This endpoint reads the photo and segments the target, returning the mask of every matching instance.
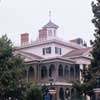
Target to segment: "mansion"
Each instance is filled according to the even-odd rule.
[[[63,100],[64,100],[65,96],[65,90],[68,89],[71,95],[74,93],[74,89],[72,87],[72,81],[74,81],[78,80],[82,82],[83,80],[81,70],[84,70],[84,68],[88,68],[89,63],[90,64],[91,57],[90,50],[91,52],[92,48],[86,46],[86,45],[82,39],[80,38],[74,39],[67,42],[66,42],[61,39],[57,37],[57,30],[59,27],[59,26],[55,24],[50,20],[49,21],[49,22],[40,29],[38,33],[38,38],[34,41],[30,43],[29,42],[29,33],[25,33],[21,34],[21,46],[17,47],[16,46],[15,53],[16,55],[19,54],[23,57],[25,61],[28,65],[26,68],[25,75],[26,80],[31,82],[35,82],[37,84],[42,86],[44,85],[48,86],[52,85],[53,87],[56,91],[56,96],[57,100],[59,98]]]

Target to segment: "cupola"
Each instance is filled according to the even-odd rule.
[[[52,18],[50,18],[48,23],[43,26],[42,29],[39,30],[39,39],[40,41],[44,40],[48,40],[56,38],[56,30],[57,30],[59,26],[52,22],[51,19]]]

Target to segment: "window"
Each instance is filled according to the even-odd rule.
[[[53,77],[55,71],[55,67],[52,63],[49,69],[49,77]]]
[[[47,47],[49,48],[46,48],[46,53],[49,54],[51,53],[51,47]]]
[[[29,75],[28,76],[29,81],[33,81],[31,80],[34,79],[35,71],[33,67],[30,67],[28,71]]]
[[[52,36],[52,30],[48,30],[48,36]]]
[[[60,63],[58,70],[58,75],[59,77],[63,77],[63,67]]]
[[[41,78],[43,78],[47,77],[47,70],[46,66],[43,66],[41,69]]]
[[[70,71],[70,77],[73,78],[74,78],[74,68],[73,67],[75,66],[71,66]]]
[[[55,52],[56,54],[60,54],[61,56],[61,48],[55,47]]]
[[[80,74],[80,71],[79,64],[76,64],[75,67],[75,77],[78,78],[79,78]]]
[[[64,70],[64,74],[66,78],[67,77],[69,76],[69,69],[67,65],[66,66]]]
[[[51,47],[46,47],[48,48],[43,48],[43,55],[47,54],[51,54]]]

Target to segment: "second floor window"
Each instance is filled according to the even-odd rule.
[[[49,48],[46,48],[46,53],[49,54],[51,53],[51,47],[47,47]]]
[[[61,56],[61,48],[55,47],[55,52],[56,54],[60,54]]]
[[[51,54],[51,47],[46,47],[48,48],[43,48],[43,55],[47,54]]]

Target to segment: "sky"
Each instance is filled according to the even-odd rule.
[[[2,34],[7,34],[7,35],[15,45],[20,45],[20,34],[24,33],[26,32],[30,34],[30,40],[35,40],[38,36],[38,30],[49,21],[49,11],[51,11],[51,18],[53,22],[59,26],[58,32],[57,34],[58,36],[66,41],[68,41],[72,39],[79,38],[77,37],[83,38],[89,45],[89,41],[94,39],[93,32],[94,34],[94,26],[91,22],[91,21],[93,17],[91,5],[91,2],[94,0],[0,0],[0,36],[4,35]]]

